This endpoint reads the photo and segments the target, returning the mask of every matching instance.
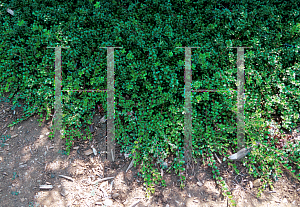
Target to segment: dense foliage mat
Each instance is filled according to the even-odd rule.
[[[264,144],[255,148],[244,163],[255,177],[261,177],[265,183],[261,191],[268,185],[272,188],[272,180],[280,176],[282,167],[287,168],[299,179],[299,147],[298,143],[276,148],[277,139],[269,139],[268,129],[272,116],[276,114],[280,116],[281,127],[289,131],[299,122],[300,83],[299,60],[299,35],[300,29],[298,1],[199,1],[195,2],[175,0],[171,3],[167,1],[109,1],[14,0],[1,2],[0,87],[0,95],[9,91],[17,108],[18,99],[25,99],[28,105],[24,107],[24,117],[8,126],[13,126],[36,113],[40,114],[41,122],[45,111],[47,120],[54,111],[54,65],[55,55],[54,50],[45,47],[63,46],[71,49],[62,49],[62,89],[107,89],[107,49],[99,48],[108,46],[123,47],[114,51],[115,83],[115,95],[116,105],[120,106],[116,112],[116,140],[122,147],[122,152],[131,153],[136,163],[142,165],[141,172],[149,193],[154,191],[154,184],[164,185],[159,168],[169,171],[174,170],[180,177],[183,187],[185,178],[183,174],[185,169],[184,154],[184,85],[185,49],[175,47],[200,47],[192,49],[192,88],[228,90],[228,92],[192,92],[193,157],[203,157],[203,162],[211,166],[217,183],[221,185],[224,195],[232,198],[223,179],[219,174],[213,154],[217,153],[226,160],[230,146],[236,145],[236,113],[237,93],[227,89],[236,89],[237,71],[237,51],[229,47],[253,47],[245,49],[245,104],[246,142],[251,145],[256,139]],[[70,92],[62,92],[63,126],[67,154],[69,153],[75,137],[83,137],[76,129],[84,127],[88,133],[87,139],[92,139],[88,128],[96,106],[101,103],[106,111],[106,93]],[[165,160],[170,154],[176,157],[169,167]],[[136,119],[131,121],[126,112],[134,110]],[[125,101],[122,94],[130,94],[132,99]],[[7,8],[14,10],[14,16],[7,12]],[[125,116],[122,124],[120,116]]]

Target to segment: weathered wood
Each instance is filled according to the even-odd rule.
[[[63,47],[59,46],[61,47],[46,47],[49,48],[55,48],[55,104],[54,109],[55,107],[55,112],[53,117],[54,125],[53,123],[54,134],[54,138],[55,144],[54,149],[56,153],[57,151],[58,153],[61,142],[62,128],[62,113],[61,94],[61,78],[62,80],[61,73],[61,49],[64,48],[71,48],[69,47]],[[59,158],[59,154],[57,154],[56,158],[52,161],[57,160],[62,160]]]
[[[115,153],[115,133],[114,112],[114,48],[122,48],[120,47],[99,47],[102,48],[107,48],[107,159],[110,161],[114,161]]]

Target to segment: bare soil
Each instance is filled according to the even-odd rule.
[[[54,142],[48,137],[52,120],[45,121],[39,126],[37,114],[11,128],[6,127],[13,121],[22,116],[22,107],[17,107],[13,112],[10,108],[13,104],[2,100],[0,104],[0,134],[1,138],[0,145],[0,207],[7,207],[52,206],[59,207],[110,206],[143,207],[147,206],[166,207],[185,206],[189,207],[206,206],[228,206],[227,198],[222,196],[220,189],[212,178],[211,168],[204,166],[199,158],[192,166],[187,166],[185,188],[181,189],[178,175],[163,172],[163,177],[166,181],[167,187],[156,186],[156,190],[153,196],[146,198],[146,190],[142,179],[138,174],[139,166],[131,168],[126,172],[131,160],[120,153],[117,146],[115,162],[108,162],[103,152],[105,148],[106,123],[100,124],[101,114],[96,114],[93,120],[95,131],[92,141],[80,139],[75,140],[70,155],[64,154],[65,145],[62,141],[61,152],[53,151]],[[239,206],[300,206],[299,196],[300,192],[299,182],[290,176],[287,172],[275,183],[273,191],[266,189],[260,198],[255,197],[258,191],[259,182],[247,173],[247,168],[238,163],[239,175],[236,174],[232,168],[228,166],[227,162],[217,163],[221,173]],[[88,155],[85,154],[87,150],[91,150],[92,145],[98,152],[96,156],[92,153]],[[40,185],[51,185],[53,189],[40,189]],[[97,184],[92,183],[101,178],[110,178]],[[52,161],[60,153],[61,162]],[[255,183],[251,189],[250,182]],[[4,137],[9,134],[11,138]],[[59,175],[68,176],[65,178]],[[23,107],[25,104],[20,102]],[[8,97],[8,93],[4,95]]]

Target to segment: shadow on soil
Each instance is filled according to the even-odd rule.
[[[22,116],[23,101],[20,106],[11,111],[12,103],[6,101],[9,93],[0,99],[0,134],[1,138],[0,157],[0,206],[7,207],[17,206],[21,207],[46,206],[129,206],[156,206],[170,207],[185,206],[191,207],[204,206],[228,206],[227,199],[223,197],[218,187],[212,177],[211,168],[201,165],[202,160],[198,159],[192,166],[187,166],[185,188],[181,189],[178,175],[163,172],[163,178],[166,182],[167,187],[156,186],[155,194],[146,200],[145,188],[142,177],[138,175],[139,166],[130,168],[129,172],[125,172],[131,160],[125,158],[120,152],[120,146],[116,145],[116,162],[108,162],[104,154],[106,139],[106,123],[100,123],[101,114],[95,114],[93,121],[95,130],[92,140],[75,139],[70,154],[66,156],[64,141],[58,153],[53,151],[54,142],[48,137],[52,118],[39,124],[37,114],[11,128],[6,126]],[[249,183],[256,180],[247,173],[247,168],[238,163],[240,174],[236,175],[232,168],[228,166],[227,162],[218,163],[221,174],[232,193],[239,206],[299,206],[299,183],[287,174],[274,184],[275,192],[271,192],[267,188],[260,198],[256,198],[257,188],[250,188]],[[97,150],[97,156],[92,153],[91,146]],[[102,178],[109,178],[96,184],[94,182]],[[173,156],[164,161],[169,163],[173,160]],[[54,159],[59,153],[59,160]],[[43,186],[49,189],[39,189]]]

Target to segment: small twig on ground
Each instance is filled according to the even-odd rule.
[[[101,182],[107,180],[115,178],[113,177],[109,177],[105,178],[99,179],[92,183],[93,184],[98,184],[96,183]]]
[[[40,189],[52,189],[54,187],[51,185],[40,185]]]
[[[59,176],[72,181],[74,182],[74,179],[70,177],[62,175],[59,175]]]
[[[214,154],[220,164],[222,163],[216,154],[215,152]]]
[[[133,166],[134,159],[133,158],[126,171],[126,173],[127,173],[129,169]]]

